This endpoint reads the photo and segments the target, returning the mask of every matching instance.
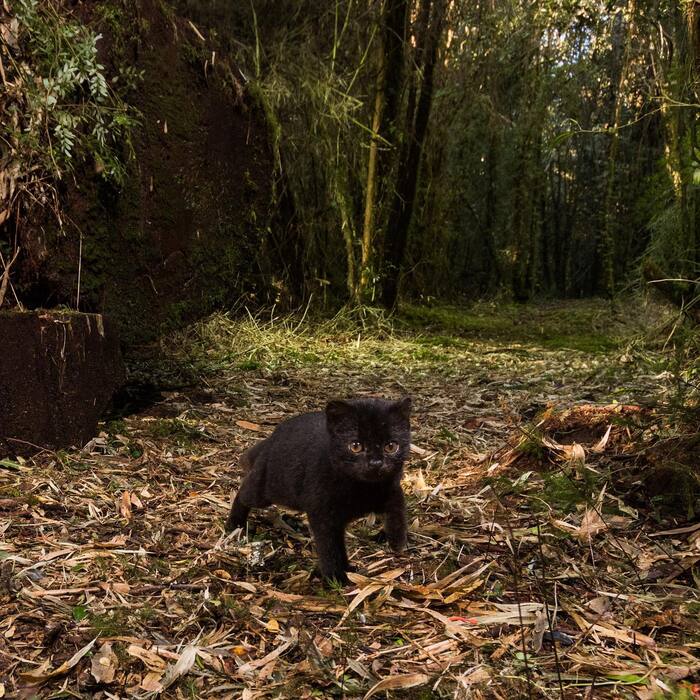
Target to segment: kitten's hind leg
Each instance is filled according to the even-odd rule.
[[[348,583],[346,572],[349,567],[345,545],[344,526],[329,522],[326,516],[309,514],[309,521],[316,548],[320,572],[323,578],[330,581],[334,580],[342,584]]]
[[[258,465],[257,467],[253,466],[243,479],[241,486],[234,500],[228,517],[225,526],[226,532],[230,532],[239,527],[243,527],[247,520],[250,510],[255,507],[265,507],[270,504],[265,500],[264,495],[265,472],[262,465]]]

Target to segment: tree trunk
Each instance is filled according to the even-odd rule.
[[[372,140],[370,146],[366,184],[359,285],[354,296],[359,301],[373,296],[373,274],[379,266],[376,261],[378,244],[377,209],[382,198],[384,186],[398,147],[398,137],[400,130],[398,124],[399,107],[404,83],[405,37],[410,0],[386,0],[383,15],[383,28],[382,53],[376,87],[372,124]]]
[[[359,302],[368,288],[371,277],[372,255],[375,236],[375,215],[377,184],[377,170],[379,143],[379,134],[384,106],[384,70],[382,65],[377,82],[372,129],[372,137],[369,153],[362,240],[361,255],[361,267],[359,283],[359,287],[355,289],[352,296]]]
[[[397,185],[392,199],[387,226],[382,294],[382,304],[388,308],[395,308],[398,297],[401,267],[403,262],[415,203],[419,166],[428,126],[434,87],[434,73],[439,51],[440,41],[447,7],[446,0],[423,0],[422,11],[431,14],[425,37],[425,50],[422,57],[422,81],[414,115],[409,113],[407,117],[408,139],[402,150],[397,172]]]
[[[615,96],[612,123],[613,129],[608,156],[607,181],[604,212],[605,217],[603,230],[600,237],[598,248],[602,271],[602,289],[608,297],[612,297],[614,293],[615,277],[615,233],[617,217],[616,166],[619,153],[619,130],[621,122],[625,85],[628,69],[636,8],[636,0],[629,0],[627,9],[628,19],[627,33],[618,83]]]

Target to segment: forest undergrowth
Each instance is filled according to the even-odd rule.
[[[669,416],[698,402],[674,369],[671,313],[637,299],[616,306],[595,301],[516,306],[483,303],[472,307],[407,307],[394,319],[368,309],[321,319],[310,313],[216,315],[163,342],[160,375],[179,387],[163,392],[155,405],[105,423],[101,434],[82,450],[41,454],[32,460],[0,462],[0,697],[150,697],[311,698],[700,697],[700,534],[696,459],[697,428]],[[253,513],[250,532],[223,533],[230,496],[240,483],[239,454],[292,414],[322,408],[330,397],[409,394],[414,400],[412,457],[405,478],[410,527],[408,553],[398,558],[374,538],[380,524],[370,519],[356,523],[348,533],[349,556],[357,568],[350,586],[328,590],[312,574],[315,556],[303,517],[273,508]]]

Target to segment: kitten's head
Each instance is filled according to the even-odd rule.
[[[331,458],[335,466],[349,476],[360,481],[373,482],[387,481],[399,477],[410,449],[410,426],[409,419],[411,404],[410,397],[395,402],[378,399],[360,399],[348,401],[330,401],[325,412],[330,441]]]

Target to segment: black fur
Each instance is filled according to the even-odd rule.
[[[405,548],[407,529],[404,497],[400,484],[404,464],[410,450],[410,398],[395,402],[378,399],[361,399],[329,402],[325,411],[301,415],[281,423],[268,438],[254,445],[242,455],[241,462],[248,470],[232,506],[226,525],[227,532],[244,525],[251,508],[267,507],[273,503],[306,513],[315,542],[321,574],[326,578],[346,583],[349,568],[344,537],[345,528],[351,521],[371,513],[384,514],[384,532],[392,549],[399,552]],[[355,454],[351,448],[352,443],[360,443],[362,450]],[[391,454],[391,443],[396,443],[396,454]]]

